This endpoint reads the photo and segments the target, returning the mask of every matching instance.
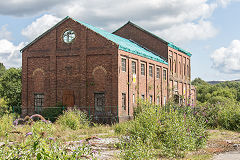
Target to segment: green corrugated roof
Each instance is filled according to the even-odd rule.
[[[129,40],[113,34],[108,32],[101,29],[88,24],[77,20],[74,20],[77,22],[92,30],[97,33],[111,41],[119,45],[119,49],[124,51],[132,53],[155,61],[160,62],[164,64],[168,64],[167,62],[158,56],[151,52],[145,49],[139,45]]]
[[[171,42],[168,42],[168,46],[174,49],[186,54],[187,55],[191,57],[193,55],[189,52],[184,50],[179,47],[178,47]]]
[[[160,40],[164,43],[167,43],[169,47],[170,47],[179,51],[189,56],[193,56],[192,55],[191,53],[187,51],[182,49],[171,42],[169,42],[165,40],[150,32],[137,25],[130,21],[126,23],[126,24],[115,31],[112,33],[114,33],[126,25],[129,24],[139,29],[148,34],[149,34],[154,37]]]

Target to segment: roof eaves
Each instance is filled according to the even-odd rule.
[[[44,36],[55,28],[59,25],[63,23],[65,21],[71,17],[68,16],[66,17],[55,25],[48,30],[46,31],[42,34],[36,38],[30,43],[20,50],[20,52],[22,52],[27,48],[33,44]]]

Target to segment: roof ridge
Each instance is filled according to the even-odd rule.
[[[71,17],[67,16],[65,18],[60,21],[52,27],[40,35],[28,44],[19,51],[22,52],[27,48],[40,39],[45,35],[55,28],[59,25]]]
[[[68,16],[66,17],[51,28],[35,39],[30,43],[20,50],[21,52],[40,39],[45,35],[62,23],[68,19],[71,19],[76,22],[97,33],[107,39],[115,43],[116,44],[118,44],[118,48],[121,50],[138,55],[146,58],[154,60],[167,65],[168,63],[158,55],[156,55],[151,51],[147,50],[141,46],[138,45],[134,43],[129,40],[111,33],[97,27],[95,27],[89,24],[75,19]]]
[[[134,43],[128,39],[122,37],[106,31],[100,28],[93,26],[89,24],[72,18],[75,21],[81,24],[99,34],[109,40],[119,45],[119,49],[122,50],[126,51],[130,53],[136,54],[146,58],[151,59],[155,61],[157,61],[161,63],[168,64],[167,62],[158,55],[157,55],[150,50],[147,50],[146,48],[139,45],[135,43]],[[144,52],[145,53],[141,53],[140,49],[135,48],[136,46],[133,46],[136,45],[140,48],[142,48],[142,52]],[[137,49],[133,51],[129,48],[133,48]],[[127,43],[128,43],[128,45],[124,44]],[[151,54],[153,55],[148,55]],[[133,43],[131,44],[129,43]],[[101,33],[102,32],[104,33]],[[120,40],[122,41],[119,41]]]
[[[163,42],[168,44],[168,46],[181,52],[182,52],[187,55],[190,56],[192,55],[190,52],[183,49],[177,46],[172,42],[170,42],[161,38],[158,36],[154,34],[149,31],[148,31],[137,25],[129,20],[128,22],[121,27],[115,31],[114,30],[113,34],[122,28],[126,25],[129,24],[133,26],[134,26],[142,31],[147,33],[156,38],[162,41]]]

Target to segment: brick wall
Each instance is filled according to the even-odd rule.
[[[157,103],[157,98],[159,95],[159,103],[163,105],[163,101],[164,97],[168,98],[167,88],[168,84],[168,77],[166,77],[166,80],[163,80],[163,69],[165,69],[167,74],[167,65],[148,59],[144,58],[140,56],[136,55],[120,50],[119,49],[119,54],[118,61],[119,65],[118,74],[118,83],[119,81],[118,90],[118,104],[119,108],[118,111],[120,116],[118,120],[123,121],[129,118],[132,118],[133,114],[133,110],[136,105],[137,101],[137,100],[143,98],[140,96],[144,95],[145,99],[146,100],[150,101],[150,94],[152,97],[152,103],[158,104]],[[133,61],[136,62],[136,80],[135,82],[133,81],[132,64]],[[122,93],[125,93],[127,95],[126,102],[126,108],[125,110],[122,106]],[[121,62],[122,58],[127,60],[126,61],[126,71],[122,71],[121,66]],[[145,75],[141,75],[141,64],[145,64]],[[149,67],[151,64],[153,71],[153,77],[149,77]],[[160,78],[157,78],[156,71],[157,68],[161,69],[160,70]],[[135,103],[133,103],[133,93],[135,96]]]
[[[94,93],[104,92],[106,99],[105,105],[110,106],[118,106],[117,97],[118,81],[117,77],[118,63],[117,65],[118,53],[118,49],[115,44],[96,33],[90,30],[78,23],[70,19],[68,19],[48,32],[34,43],[24,50],[22,54],[22,101],[23,115],[29,114],[33,114],[34,98],[34,93],[44,93],[44,107],[54,106],[57,102],[63,102],[63,98],[64,94],[71,95],[74,99],[73,105],[81,107],[94,107]],[[68,44],[64,43],[62,39],[62,34],[69,29],[73,30],[77,36],[72,43]]]
[[[119,36],[124,37],[124,38],[132,40],[145,47],[156,53],[161,56],[165,57],[167,60],[168,56],[167,51],[168,53],[167,47],[167,43],[162,41],[155,37],[138,28],[132,24],[131,23],[127,23],[127,24],[115,31],[114,34],[118,35]]]

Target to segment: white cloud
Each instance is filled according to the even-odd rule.
[[[217,29],[215,29],[211,22],[207,21],[202,21],[202,20],[197,23],[193,23],[191,22],[178,25],[175,25],[167,29],[160,31],[156,32],[156,34],[168,40],[169,41],[174,42],[178,44],[180,44],[193,40],[202,40],[207,39],[213,37],[217,34]]]
[[[7,28],[8,25],[6,24],[7,25],[3,25],[0,29],[0,39],[5,39],[10,40],[11,38],[11,32],[8,31]]]
[[[221,72],[231,74],[239,74],[240,72],[240,40],[233,40],[229,46],[227,48],[223,47],[220,48],[214,51],[215,52],[211,55],[211,59],[213,63],[212,67],[216,69]]]
[[[0,10],[0,14],[3,15],[23,16],[30,16],[35,15],[44,11],[47,11],[53,7],[58,5],[59,4],[63,5],[69,1],[63,0],[3,0],[1,1]]]
[[[225,7],[232,1],[234,0],[217,0],[217,4],[223,7]]]
[[[25,28],[21,31],[22,35],[26,37],[31,41],[36,38],[43,33],[52,27],[61,20],[61,19],[55,16],[47,14],[46,14],[41,17],[37,19]]]
[[[0,42],[0,62],[4,64],[7,68],[12,67],[20,67],[21,65],[21,60],[22,54],[21,56],[20,49],[22,49],[24,47],[24,43],[23,42],[19,44],[16,46],[11,42],[5,39],[1,39]]]

